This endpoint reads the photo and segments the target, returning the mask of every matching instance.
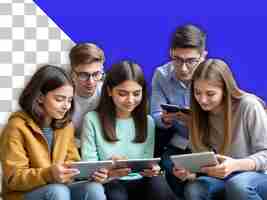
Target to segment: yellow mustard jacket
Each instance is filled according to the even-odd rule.
[[[51,154],[48,149],[48,144],[39,127],[31,118],[31,117],[24,112],[16,112],[11,115],[7,124],[1,135],[1,159],[3,167],[3,193],[4,199],[13,200],[18,200],[23,199],[23,194],[26,192],[44,185],[54,182],[51,172],[51,165],[57,163],[64,163],[81,160],[79,154],[74,142],[74,129],[72,123],[63,128],[54,130],[54,138],[53,151]]]

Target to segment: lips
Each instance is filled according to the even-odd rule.
[[[125,105],[124,107],[127,109],[132,109],[136,106],[133,104],[129,105]]]
[[[86,87],[87,90],[93,90],[95,88],[93,87]]]
[[[85,90],[88,92],[92,92],[96,90],[96,87],[92,86],[93,87],[89,86],[91,87],[85,87]]]
[[[185,78],[189,78],[187,79],[191,78],[190,74],[186,74],[188,73],[184,74],[181,74],[181,77]]]
[[[66,111],[59,111],[56,113],[59,113],[61,115],[65,115]]]
[[[189,74],[187,73],[181,73],[181,76],[189,76]]]
[[[201,107],[205,110],[209,109],[210,106],[209,105],[205,105],[201,104]]]

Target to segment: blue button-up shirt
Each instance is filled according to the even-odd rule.
[[[152,92],[150,106],[151,114],[155,121],[157,126],[163,128],[165,127],[161,120],[160,116],[162,112],[160,105],[165,103],[172,104],[176,105],[182,108],[190,106],[190,87],[185,85],[182,81],[177,80],[175,72],[175,68],[171,61],[164,65],[157,68],[154,74],[152,81]],[[176,120],[173,125],[173,126],[177,131],[171,140],[171,144],[175,146],[183,149],[187,146],[188,142],[188,130],[185,126],[181,121]]]

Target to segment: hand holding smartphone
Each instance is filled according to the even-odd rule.
[[[181,108],[176,105],[170,104],[162,104],[160,105],[162,109],[169,113],[181,112],[185,114],[190,114],[191,112],[192,111],[188,108]]]

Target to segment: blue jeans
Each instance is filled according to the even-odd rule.
[[[49,184],[38,188],[26,193],[24,196],[24,200],[37,200],[35,199],[42,200],[72,200],[70,199],[77,200],[95,200],[93,199],[102,200],[106,200],[106,197],[104,192],[104,188],[102,184],[94,182],[82,181],[78,182],[75,182],[69,185],[61,184]]]
[[[185,183],[180,180],[173,175],[172,170],[174,166],[174,165],[170,159],[171,154],[172,155],[185,154],[190,153],[192,152],[188,149],[185,149],[185,150],[177,148],[171,145],[167,145],[164,150],[164,152],[161,158],[161,160],[160,164],[162,169],[164,169],[165,173],[165,177],[168,184],[174,193],[176,194],[177,198],[182,199],[183,199],[184,189]]]
[[[114,180],[105,184],[106,193],[109,200],[130,200],[143,199],[164,200],[177,200],[176,196],[172,192],[168,186],[163,176],[155,176],[150,178],[148,177],[144,177],[140,179],[136,180],[123,181],[121,180]]]
[[[240,172],[242,173],[237,173],[229,176],[224,179],[219,179],[211,177],[205,176],[198,177],[196,181],[191,182],[187,182],[184,187],[184,198],[187,200],[192,200],[190,199],[199,200],[223,199],[230,200],[234,199],[243,200],[267,200],[267,175],[262,173],[256,172]]]
[[[185,183],[184,188],[183,195],[186,200],[192,199],[197,200],[213,200],[211,199],[221,200],[225,199],[225,184],[224,180],[219,179],[207,176],[199,176],[196,181],[191,182],[187,182]]]

